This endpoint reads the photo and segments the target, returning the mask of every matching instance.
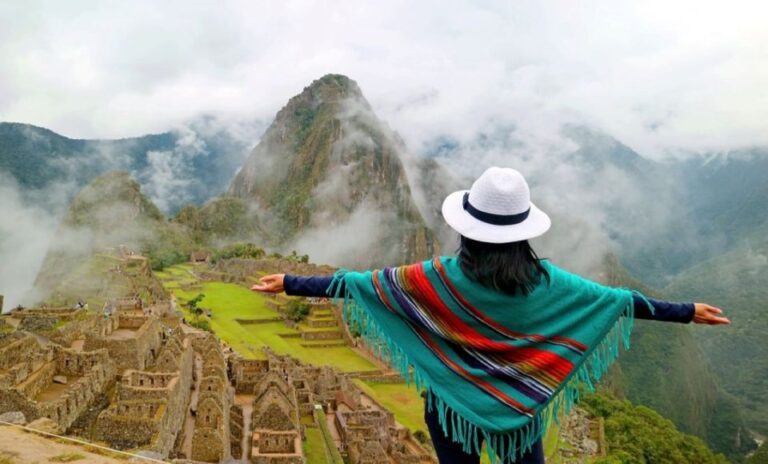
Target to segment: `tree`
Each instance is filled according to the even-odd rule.
[[[188,301],[186,305],[189,310],[198,318],[203,314],[203,308],[199,307],[199,303],[205,298],[205,295],[201,293],[196,296]]]

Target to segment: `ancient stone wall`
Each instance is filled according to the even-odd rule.
[[[304,462],[301,446],[301,439],[297,431],[283,431],[259,430],[254,433],[250,461],[255,464],[300,464]]]
[[[164,329],[158,318],[152,317],[134,316],[117,313],[113,316],[117,321],[117,327],[105,336],[99,333],[88,337],[83,348],[87,350],[106,348],[115,361],[120,372],[127,369],[144,370],[154,362],[162,343]]]
[[[166,409],[165,400],[143,400],[122,400],[117,403],[113,403],[109,408],[100,414],[97,423],[97,440],[106,442],[112,446],[121,449],[131,449],[151,444],[158,430],[162,425],[162,419],[165,415]]]
[[[230,409],[230,446],[231,456],[235,459],[242,459],[243,453],[248,451],[242,449],[242,441],[244,432],[244,419],[242,406],[234,405]]]
[[[168,456],[183,425],[189,400],[194,358],[194,354],[191,342],[184,338],[180,343],[178,334],[165,335],[166,343],[157,359],[175,358],[169,365],[177,370],[170,372],[161,370],[167,365],[157,366],[155,371],[131,370],[124,371],[117,392],[117,400],[99,415],[96,425],[99,439],[121,449],[139,448],[155,452],[163,456]],[[162,333],[154,332],[158,339],[162,340]],[[125,430],[136,425],[136,431]],[[140,330],[145,329],[147,325],[142,325]]]
[[[268,360],[246,360],[240,357],[233,357],[231,363],[234,382],[237,393],[254,393],[256,385],[264,374],[269,368]]]
[[[31,348],[24,359],[12,366],[7,372],[0,387],[0,413],[12,410],[22,410],[29,421],[43,417],[53,420],[62,430],[66,430],[93,402],[97,395],[102,394],[115,379],[114,363],[109,359],[106,351],[92,352],[77,352],[57,346],[44,347],[22,341],[22,345]]]
[[[207,462],[218,462],[229,458],[232,446],[230,436],[230,412],[232,403],[227,372],[227,362],[218,339],[212,336],[198,338],[193,341],[194,350],[201,356],[203,362],[195,424],[191,457],[193,460]]]
[[[307,340],[334,340],[341,339],[342,335],[339,330],[333,329],[335,330],[311,331],[302,331],[301,334],[302,339]]]

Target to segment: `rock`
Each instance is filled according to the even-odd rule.
[[[25,425],[27,421],[25,416],[22,412],[18,411],[9,412],[0,414],[0,421],[13,424],[20,425]]]
[[[28,424],[28,427],[36,431],[49,433],[52,434],[58,434],[62,433],[62,431],[57,423],[52,420],[48,418],[40,418]]]
[[[68,381],[66,376],[60,375],[59,376],[55,376],[53,377],[53,381],[54,383],[63,384],[67,384]]]

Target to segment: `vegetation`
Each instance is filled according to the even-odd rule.
[[[596,464],[643,464],[647,463],[662,464],[725,464],[729,461],[722,455],[713,453],[701,439],[679,432],[672,422],[649,408],[642,406],[633,406],[629,401],[617,399],[608,393],[604,392],[598,395],[592,394],[585,395],[579,405],[594,416],[601,416],[605,418],[605,429],[609,452],[606,458],[598,460]]]
[[[192,314],[199,318],[203,313],[203,309],[198,304],[205,298],[205,294],[199,294],[187,301],[186,306]]]
[[[335,444],[335,442],[328,427],[327,418],[324,412],[321,408],[315,408],[314,410],[315,418],[323,439],[327,462],[334,464],[341,464],[344,462]]]
[[[189,237],[198,245],[210,245],[223,240],[231,241],[249,239],[260,235],[257,217],[248,206],[244,200],[238,198],[222,196],[212,200],[202,207],[198,207],[194,205],[187,205],[181,209],[173,220],[174,223],[184,227]]]
[[[286,316],[291,320],[295,322],[299,322],[305,320],[310,313],[311,306],[305,299],[301,298],[295,298],[288,301],[285,312]]]
[[[304,429],[305,439],[302,444],[303,449],[307,463],[327,464],[328,462],[326,448],[322,433],[318,427],[305,427]]]
[[[768,442],[764,442],[746,461],[746,464],[768,464]]]
[[[750,428],[768,436],[768,404],[765,400],[766,378],[768,371],[768,346],[765,335],[768,331],[768,318],[764,315],[768,305],[768,260],[768,226],[755,231],[755,235],[742,246],[710,260],[701,263],[678,276],[666,290],[679,299],[687,300],[695,297],[719,306],[724,309],[732,321],[732,325],[712,330],[708,327],[696,327],[694,334],[726,390],[740,400],[744,406],[744,415]]]
[[[633,331],[630,350],[622,354],[617,365],[612,369],[608,384],[616,395],[664,413],[681,431],[695,435],[703,439],[715,449],[735,461],[752,446],[749,440],[740,440],[745,435],[744,422],[738,402],[720,386],[718,378],[712,371],[697,343],[690,327],[682,324],[662,323],[651,321],[637,321]],[[638,289],[649,295],[655,294],[639,282],[631,278],[617,262],[610,260],[605,265],[608,280],[611,285]],[[708,333],[725,331],[721,326],[717,328],[707,327]]]
[[[212,260],[214,263],[224,259],[240,258],[247,259],[256,259],[263,258],[266,254],[264,250],[252,243],[233,243],[235,244],[228,245],[213,253]]]

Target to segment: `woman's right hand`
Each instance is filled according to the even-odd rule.
[[[721,309],[704,303],[694,303],[695,313],[692,322],[699,324],[718,325],[730,324],[730,320],[727,318],[720,315],[724,312]]]
[[[284,291],[284,280],[285,274],[273,274],[264,276],[259,279],[259,284],[256,284],[251,287],[251,291],[256,291],[268,293],[280,293]]]

